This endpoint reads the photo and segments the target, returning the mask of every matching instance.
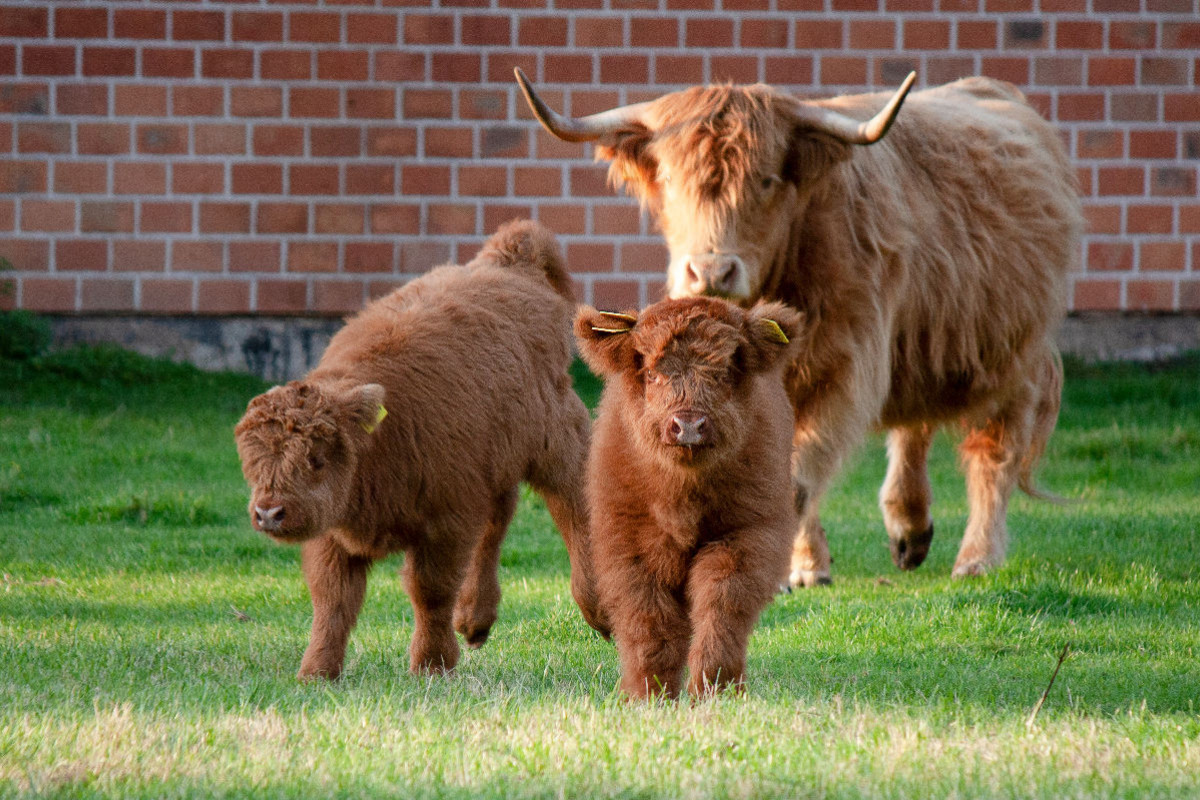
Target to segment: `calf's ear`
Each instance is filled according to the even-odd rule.
[[[338,399],[344,410],[345,415],[356,427],[368,434],[373,434],[384,420],[388,413],[384,404],[386,391],[382,385],[375,383],[356,385],[344,391]]]
[[[803,314],[782,303],[759,301],[748,311],[745,326],[745,362],[748,370],[753,372],[769,370],[779,363],[794,356],[800,345],[799,341],[803,334]]]
[[[575,334],[584,360],[593,371],[602,376],[607,376],[636,369],[636,354],[630,334],[637,322],[636,313],[601,312],[588,306],[581,306],[575,319]]]

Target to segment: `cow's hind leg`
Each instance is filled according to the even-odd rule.
[[[501,597],[498,572],[501,545],[516,509],[519,495],[517,486],[495,500],[492,516],[474,548],[463,585],[459,591],[454,613],[454,627],[463,637],[469,647],[478,648],[485,643],[498,616],[498,607]]]
[[[410,671],[414,673],[428,672],[437,673],[452,671],[458,660],[460,651],[452,626],[455,603],[471,554],[471,542],[450,531],[431,531],[431,535],[407,551],[403,573],[404,584],[414,610],[415,628],[410,646]],[[486,522],[482,519],[471,526],[472,531],[482,528]]]
[[[893,428],[888,435],[889,466],[880,494],[880,502],[893,560],[897,567],[904,570],[915,569],[926,559],[933,536],[933,523],[930,514],[932,495],[927,468],[927,459],[933,436],[933,429],[926,425]]]

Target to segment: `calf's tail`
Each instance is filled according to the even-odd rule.
[[[1070,503],[1067,499],[1040,489],[1035,484],[1033,472],[1045,449],[1049,439],[1055,428],[1061,404],[1061,396],[1063,385],[1063,363],[1057,348],[1051,345],[1042,364],[1038,382],[1038,396],[1034,408],[1034,421],[1030,445],[1020,463],[1018,477],[1018,487],[1025,493],[1034,498],[1059,504]]]
[[[551,287],[570,302],[575,303],[572,283],[561,258],[557,242],[552,232],[540,223],[528,220],[515,220],[504,224],[486,241],[477,256],[470,262],[469,267],[489,265],[522,271],[533,277],[547,281]]]

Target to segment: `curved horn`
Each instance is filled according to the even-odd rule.
[[[817,130],[828,134],[849,144],[869,145],[879,141],[887,133],[916,78],[916,72],[910,72],[902,85],[892,97],[885,107],[870,120],[862,122],[832,110],[812,105],[802,105],[799,115],[800,119]]]
[[[576,119],[563,116],[549,108],[545,103],[534,91],[526,76],[519,67],[515,67],[514,72],[518,83],[537,120],[554,136],[567,142],[578,142],[593,141],[637,119],[650,103],[646,102],[619,107],[606,111]]]

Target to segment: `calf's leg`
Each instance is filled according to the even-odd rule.
[[[457,663],[460,651],[452,626],[456,597],[463,580],[466,566],[471,554],[471,542],[450,534],[431,536],[407,551],[403,573],[404,584],[414,610],[415,627],[410,648],[410,672],[444,673],[452,670]],[[482,520],[478,526],[470,526],[473,531],[483,526]]]
[[[888,471],[879,497],[893,560],[898,568],[906,570],[915,569],[926,559],[933,536],[933,524],[930,512],[932,493],[927,470],[927,460],[934,430],[925,424],[916,426],[895,428],[888,433]]]
[[[367,574],[371,563],[370,559],[351,556],[329,536],[306,541],[301,548],[302,571],[310,592],[314,614],[310,642],[302,660],[297,677],[302,680],[319,678],[334,679],[341,674],[348,637],[355,623],[364,598]]]
[[[498,577],[498,569],[501,546],[515,511],[519,494],[516,486],[495,501],[491,518],[473,550],[466,574],[466,578],[458,594],[453,617],[454,628],[461,634],[469,647],[477,648],[483,645],[497,619],[501,593]]]

